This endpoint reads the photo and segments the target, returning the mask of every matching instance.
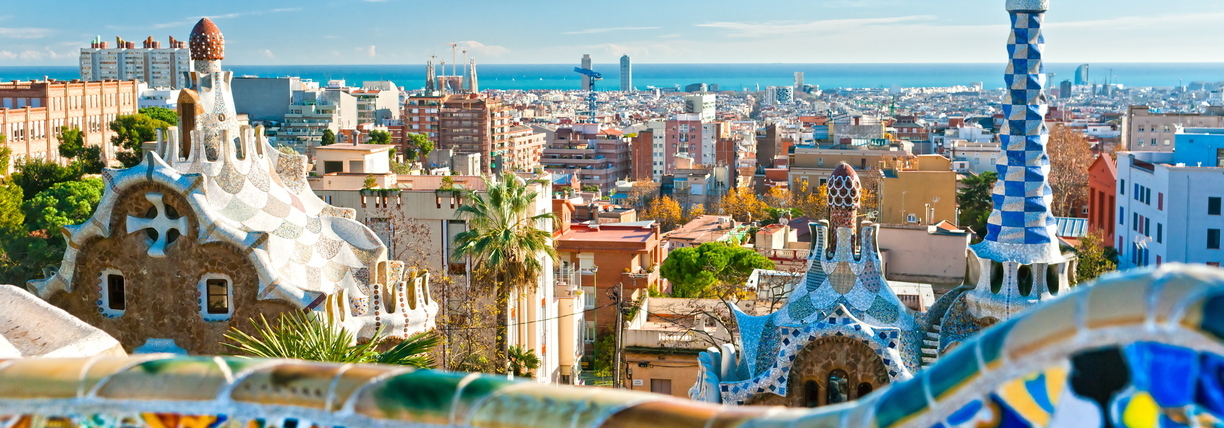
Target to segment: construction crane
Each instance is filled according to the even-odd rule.
[[[602,74],[593,70],[579,67],[575,67],[574,71],[588,78],[586,87],[582,89],[588,91],[587,99],[588,107],[589,123],[596,123],[597,101],[597,97],[595,91],[595,82],[602,80]]]

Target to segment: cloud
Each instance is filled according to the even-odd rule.
[[[0,59],[17,59],[18,55],[10,51],[0,51]]]
[[[355,48],[356,52],[363,53],[371,58],[376,57],[376,45],[371,45],[367,47],[362,47],[360,46]]]
[[[258,51],[258,53],[265,58],[272,59],[276,57],[269,49],[265,49]]]
[[[614,28],[598,28],[562,33],[567,35],[588,34],[604,33],[608,32],[623,31],[652,30],[659,29],[662,27],[616,27]]]
[[[46,37],[53,33],[53,30],[44,28],[8,28],[0,27],[0,38],[17,39],[37,39]]]
[[[914,15],[909,16],[882,18],[848,19],[813,21],[806,22],[796,21],[752,22],[714,22],[697,24],[698,27],[714,28],[732,31],[726,36],[733,37],[756,38],[762,37],[792,35],[868,31],[863,28],[868,27],[919,21],[929,21],[936,20],[937,16],[929,15]]]
[[[1165,26],[1184,26],[1196,24],[1217,24],[1224,19],[1224,12],[1202,12],[1200,13],[1159,15],[1153,16],[1132,16],[1107,19],[1063,22],[1048,22],[1044,25],[1044,29],[1102,29],[1109,30],[1132,29],[1148,29]]]
[[[459,48],[466,50],[471,54],[475,54],[486,55],[496,57],[504,55],[510,51],[508,48],[502,46],[492,45],[486,45],[477,41],[461,41],[459,42],[455,42]]]

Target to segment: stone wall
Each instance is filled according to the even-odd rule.
[[[880,357],[868,346],[857,339],[841,336],[831,336],[809,343],[799,352],[792,366],[788,380],[787,396],[783,397],[769,393],[757,395],[747,400],[744,405],[767,405],[797,407],[805,407],[804,386],[808,381],[815,381],[819,388],[817,395],[817,401],[820,406],[827,405],[827,384],[830,373],[839,369],[847,372],[849,381],[849,399],[854,400],[859,398],[857,394],[858,384],[869,383],[874,391],[890,383],[887,369]]]
[[[297,309],[287,302],[257,299],[258,280],[244,250],[225,243],[198,244],[199,222],[185,199],[167,188],[151,183],[131,187],[123,191],[110,219],[112,237],[89,240],[79,252],[71,293],[60,291],[51,296],[50,302],[117,338],[128,353],[144,344],[147,338],[173,339],[178,346],[193,354],[215,355],[229,351],[220,344],[232,324],[250,332],[252,326],[248,320],[262,315],[273,322],[280,313]],[[149,237],[143,232],[129,233],[126,228],[126,216],[143,216],[154,205],[144,198],[147,192],[160,192],[166,204],[188,218],[188,232],[166,247],[167,258],[152,258],[147,255]],[[209,322],[202,318],[198,282],[207,272],[228,275],[232,281],[234,314],[229,320]],[[126,311],[120,317],[108,318],[101,313],[101,272],[106,269],[118,269],[125,276]]]

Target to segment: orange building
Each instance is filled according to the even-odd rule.
[[[659,269],[665,257],[659,225],[654,222],[643,222],[616,224],[571,223],[575,206],[567,200],[553,200],[553,210],[560,220],[560,227],[554,233],[555,245],[560,258],[558,280],[581,286],[587,299],[586,308],[595,310],[587,315],[587,334],[594,333],[595,329],[610,330],[615,327],[616,314],[609,293],[610,289],[623,287],[624,296],[632,296],[635,291],[653,286],[662,291],[662,280]]]
[[[102,146],[104,160],[113,158],[114,148],[109,142],[114,133],[109,129],[109,124],[118,116],[138,113],[138,82],[134,80],[122,81],[113,80],[94,82],[48,80],[0,83],[0,134],[7,137],[7,146],[12,150],[13,160],[29,157],[59,160],[58,145],[58,129],[62,127],[76,128],[82,131],[85,144],[91,146]]]

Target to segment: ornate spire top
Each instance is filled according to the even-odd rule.
[[[835,168],[830,176],[827,187],[828,203],[831,213],[831,223],[834,228],[854,228],[857,211],[860,206],[861,183],[855,170],[848,164],[843,162]]]
[[[209,18],[202,18],[195,26],[190,35],[189,41],[192,60],[199,61],[220,60],[224,59],[224,37],[216,25]]]
[[[1007,0],[1006,7],[1009,12],[1033,12],[1035,13],[1048,11],[1049,7],[1049,0]]]

